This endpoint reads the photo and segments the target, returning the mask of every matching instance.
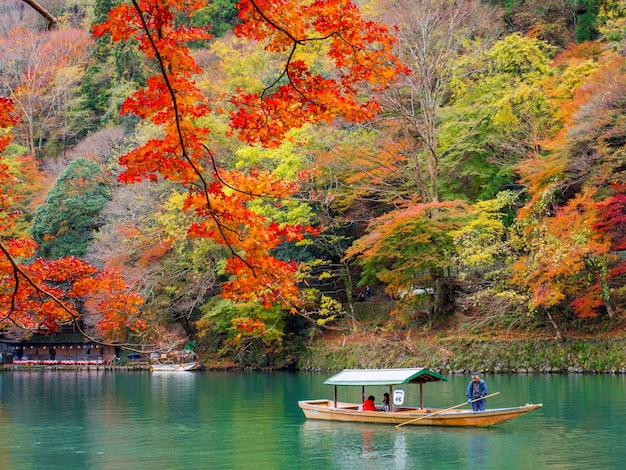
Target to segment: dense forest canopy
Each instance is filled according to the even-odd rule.
[[[283,1],[245,0],[130,2],[98,0],[76,3],[64,0],[35,3],[8,2],[0,27],[0,319],[5,335],[48,334],[70,322],[90,337],[153,350],[171,350],[179,340],[196,340],[217,352],[281,354],[344,317],[354,318],[354,306],[369,285],[375,300],[391,304],[388,327],[401,329],[438,323],[462,310],[482,325],[530,328],[548,324],[555,332],[610,323],[624,314],[626,265],[626,1],[564,0],[556,2],[455,0]]]

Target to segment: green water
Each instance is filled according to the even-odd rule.
[[[0,469],[301,469],[624,469],[626,424],[626,376],[600,375],[485,375],[490,394],[499,390],[500,394],[488,400],[488,407],[516,406],[527,403],[543,403],[545,407],[512,421],[484,429],[416,427],[306,421],[296,404],[299,399],[332,398],[332,388],[321,383],[331,374],[283,373],[233,373],[63,372],[10,372],[0,373]],[[447,382],[424,385],[425,406],[450,407],[463,402],[468,376],[450,376]],[[419,387],[407,386],[405,404],[417,404]],[[360,391],[339,393],[342,400],[359,400]],[[384,388],[367,389],[380,401]]]

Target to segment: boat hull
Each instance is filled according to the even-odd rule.
[[[404,408],[391,412],[358,411],[358,404],[338,402],[336,408],[331,400],[306,400],[297,402],[307,418],[312,419],[332,421],[356,422],[382,424],[461,427],[465,426],[482,427],[490,426],[516,418],[528,412],[541,408],[543,404],[528,404],[517,407],[490,409],[480,412],[474,412],[470,410],[449,410]]]
[[[178,372],[193,371],[197,370],[201,368],[201,364],[197,362],[193,362],[189,363],[169,364],[151,364],[151,372]]]

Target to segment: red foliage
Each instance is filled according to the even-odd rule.
[[[528,252],[517,261],[513,267],[513,281],[516,285],[527,286],[533,306],[547,309],[557,305],[564,301],[575,301],[576,314],[582,317],[596,316],[596,307],[602,303],[600,284],[607,282],[602,268],[610,257],[610,245],[607,235],[593,228],[598,221],[596,207],[593,197],[595,189],[591,188],[572,199],[564,206],[558,208],[554,217],[545,217],[540,220],[529,218],[526,222],[525,234],[529,241]]]
[[[329,121],[339,115],[349,121],[360,121],[371,119],[379,110],[378,104],[372,99],[363,102],[358,96],[357,83],[366,83],[377,89],[385,88],[397,73],[408,73],[391,51],[395,42],[384,26],[363,19],[356,5],[347,0],[317,0],[310,2],[255,0],[243,0],[238,5],[241,22],[234,31],[237,35],[267,42],[266,49],[273,52],[284,53],[292,57],[297,48],[310,41],[326,41],[329,45],[328,55],[334,60],[337,76],[330,78],[313,72],[300,60],[286,60],[283,76],[285,84],[267,88],[262,96],[242,92],[231,101],[239,108],[232,114],[231,125],[245,141],[261,143],[268,146],[278,145],[288,129],[313,121]]]
[[[626,184],[614,184],[612,188],[615,194],[606,200],[597,205],[599,214],[600,221],[593,225],[595,229],[605,232],[610,236],[612,244],[611,248],[613,251],[626,250]]]
[[[309,227],[278,225],[249,209],[249,201],[261,197],[277,201],[298,191],[297,184],[274,180],[269,172],[253,169],[249,174],[217,168],[210,149],[205,146],[209,130],[193,125],[195,119],[208,113],[210,109],[193,80],[200,70],[185,45],[187,41],[209,37],[203,30],[178,27],[175,17],[181,14],[189,15],[204,6],[204,2],[140,1],[113,8],[108,21],[94,27],[95,36],[109,34],[114,41],[136,40],[141,51],[158,62],[160,73],[150,78],[145,86],[123,104],[122,112],[135,114],[162,126],[164,135],[123,156],[120,161],[126,168],[120,176],[121,181],[132,182],[162,178],[181,183],[189,187],[184,209],[194,211],[199,218],[189,231],[189,236],[210,238],[228,247],[233,255],[225,267],[232,277],[224,287],[222,295],[236,301],[257,301],[267,307],[279,302],[289,309],[299,305],[297,263],[277,259],[270,254],[279,244],[302,239],[305,234],[315,232]],[[293,1],[242,0],[238,6],[241,23],[235,32],[239,35],[265,42],[267,51],[287,53],[282,75],[260,95],[241,91],[229,101],[237,108],[231,112],[231,131],[247,142],[259,142],[266,146],[277,146],[290,128],[321,120],[329,121],[338,116],[351,120],[370,119],[378,109],[376,102],[359,100],[356,85],[362,82],[378,88],[386,86],[395,74],[404,70],[391,52],[393,42],[384,27],[361,19],[357,8],[350,1],[328,0],[302,3]],[[337,72],[336,78],[326,78],[311,72],[303,61],[291,60],[294,51],[308,41],[327,41]]]
[[[204,0],[132,0],[132,4],[123,4],[111,9],[109,20],[92,28],[95,36],[109,35],[113,41],[136,41],[141,52],[156,62],[160,71],[123,103],[122,112],[148,119],[163,129],[163,137],[153,140],[123,156],[119,162],[126,167],[118,179],[127,183],[163,178],[188,186],[185,209],[195,211],[199,220],[189,230],[189,236],[209,237],[229,247],[233,255],[226,266],[233,279],[225,285],[224,295],[234,300],[257,301],[267,307],[277,302],[294,309],[299,303],[297,263],[275,259],[270,253],[281,243],[300,240],[307,233],[316,233],[311,227],[277,225],[249,209],[248,204],[255,196],[276,200],[294,193],[298,188],[296,184],[276,180],[267,172],[254,170],[247,174],[219,169],[206,145],[208,130],[195,125],[196,120],[210,111],[205,98],[193,81],[200,71],[185,43],[211,37],[204,29],[183,27],[178,19],[207,5]],[[356,84],[364,83],[375,89],[385,87],[395,74],[404,70],[391,52],[393,42],[383,26],[361,20],[357,7],[347,0],[316,0],[303,4],[293,1],[242,0],[239,5],[241,22],[236,34],[264,41],[269,51],[287,53],[283,74],[260,95],[241,92],[230,101],[239,108],[231,114],[231,127],[245,142],[259,142],[267,146],[278,145],[290,128],[321,120],[329,121],[337,116],[358,121],[371,118],[379,109],[373,100],[359,100]],[[82,314],[97,312],[101,319],[98,326],[103,334],[118,337],[129,329],[139,331],[146,327],[139,315],[140,297],[129,293],[120,275],[112,271],[101,272],[73,257],[52,261],[37,259],[27,264],[20,261],[33,257],[35,245],[32,240],[10,239],[0,242],[0,327],[13,325],[33,331],[54,331],[62,324],[78,321]],[[309,41],[328,41],[330,55],[336,66],[336,76],[330,79],[311,72],[303,61],[292,60],[294,50]],[[0,163],[0,229],[11,225],[13,216],[6,214],[13,196],[6,188],[11,176],[6,165]],[[16,124],[10,100],[0,97],[0,128]],[[263,331],[264,325],[258,320],[243,318],[236,326],[248,334]],[[62,35],[54,49],[61,60],[73,61]],[[10,136],[1,134],[0,151],[8,144]]]

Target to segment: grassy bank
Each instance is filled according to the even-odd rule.
[[[368,341],[362,339],[336,338],[332,341],[324,340],[310,344],[300,358],[298,366],[303,370],[338,370],[346,368],[425,367],[446,373],[461,373],[473,371],[504,373],[523,373],[532,372],[555,373],[569,372],[574,373],[626,373],[626,338],[612,339],[567,339],[561,342],[547,339],[533,340],[502,340],[457,338],[452,339],[380,337]]]

